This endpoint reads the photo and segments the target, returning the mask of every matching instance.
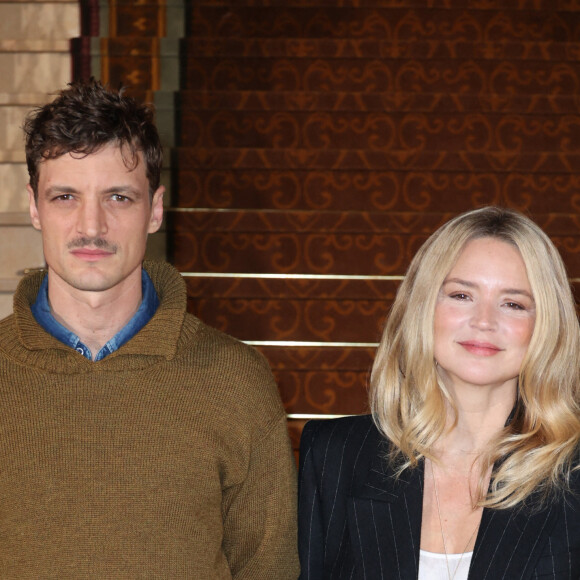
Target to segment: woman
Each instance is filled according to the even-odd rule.
[[[580,578],[580,473],[576,470],[580,425],[577,402],[580,362],[579,326],[565,268],[555,247],[538,226],[517,212],[491,207],[465,213],[448,222],[429,238],[412,261],[391,310],[372,371],[370,393],[372,415],[307,423],[302,436],[300,463],[300,547],[303,580],[334,578],[462,580],[487,579]]]

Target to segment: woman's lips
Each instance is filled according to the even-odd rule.
[[[497,354],[503,350],[499,347],[493,344],[485,342],[473,341],[460,341],[459,343],[464,349],[473,354],[484,356],[492,356]]]

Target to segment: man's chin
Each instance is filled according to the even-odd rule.
[[[99,281],[94,281],[80,280],[78,281],[74,281],[68,284],[76,290],[84,292],[103,292],[109,290],[116,285],[103,280]]]
[[[60,276],[61,279],[65,284],[78,291],[85,292],[102,292],[110,289],[116,286],[121,280],[117,278],[109,276],[101,272],[93,270],[88,272],[78,273],[76,275],[64,276]]]
[[[99,265],[79,265],[75,263],[74,267],[62,268],[49,267],[49,279],[53,280],[52,286],[59,287],[66,292],[66,287],[77,292],[86,292],[90,293],[103,292],[116,288],[121,292],[125,291],[133,286],[141,284],[141,262],[136,267],[129,269],[119,267],[115,264]]]

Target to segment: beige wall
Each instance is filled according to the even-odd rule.
[[[23,149],[22,124],[24,117],[29,110],[50,100],[50,94],[66,85],[71,79],[72,66],[69,50],[69,39],[80,35],[79,3],[75,0],[52,0],[48,2],[37,0],[19,0],[0,3],[0,181],[2,188],[0,204],[0,318],[10,313],[12,306],[12,294],[24,269],[40,267],[44,264],[39,233],[30,226],[27,209],[26,184],[28,180]]]

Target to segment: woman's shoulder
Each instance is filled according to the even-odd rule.
[[[343,465],[360,462],[367,458],[373,458],[380,454],[387,453],[388,442],[376,427],[371,415],[360,415],[331,419],[326,419],[309,421],[305,426],[302,433],[300,455],[303,462],[308,456],[316,464],[333,464],[338,461]]]
[[[334,441],[335,444],[348,442],[349,439],[358,439],[362,436],[364,439],[374,432],[378,433],[371,415],[365,415],[358,415],[329,419],[318,419],[308,421],[305,425],[302,434],[302,440],[311,443],[317,443]]]

